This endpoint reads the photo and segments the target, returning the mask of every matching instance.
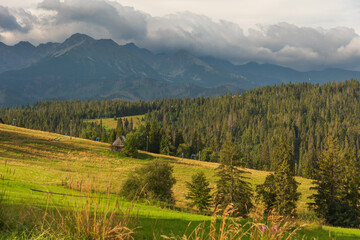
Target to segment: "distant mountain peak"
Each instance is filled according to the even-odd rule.
[[[79,43],[93,41],[95,40],[91,37],[85,34],[84,34],[77,33],[72,35],[67,39],[66,39],[62,45],[66,45],[67,46],[77,44],[81,44]]]
[[[15,45],[14,46],[14,47],[29,48],[34,48],[36,47],[29,42],[27,41],[21,41]]]
[[[66,40],[94,40],[93,38],[85,34],[80,33],[76,33],[72,35]]]
[[[137,46],[132,42],[125,44],[124,47],[128,47],[131,48],[129,47],[134,48],[138,48],[138,46]]]
[[[53,56],[57,57],[61,56],[72,49],[84,44],[85,43],[90,43],[96,40],[92,39],[89,35],[77,33],[72,35],[68,38],[61,44],[59,45],[57,49],[53,54]]]

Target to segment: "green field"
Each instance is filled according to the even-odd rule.
[[[117,127],[117,120],[116,120],[113,118],[104,118],[100,119],[87,119],[83,121],[86,122],[93,122],[99,124],[100,124],[100,120],[102,120],[102,124],[107,130],[114,129]],[[121,117],[121,118],[123,122],[123,125],[126,118],[129,122],[132,121],[133,123],[134,128],[137,128],[141,121],[144,117],[146,115],[137,115],[133,116],[129,116]]]
[[[156,236],[159,240],[161,235],[182,235],[187,231],[191,231],[195,226],[205,221],[209,224],[211,217],[191,213],[187,206],[184,195],[186,191],[185,182],[190,180],[191,176],[197,171],[204,171],[211,183],[211,187],[215,186],[214,172],[218,164],[145,153],[141,153],[141,159],[128,158],[121,154],[109,152],[109,144],[76,138],[71,138],[56,134],[26,129],[0,124],[0,172],[6,177],[3,181],[7,197],[5,201],[14,212],[18,212],[25,207],[35,207],[43,209],[48,207],[60,209],[80,205],[88,200],[88,198],[99,199],[100,207],[120,205],[123,209],[129,207],[132,203],[118,197],[118,193],[125,178],[132,170],[156,158],[161,158],[171,163],[174,168],[174,175],[177,181],[173,189],[177,207],[182,211],[166,209],[156,203],[149,203],[142,200],[136,202],[131,214],[137,216],[137,228],[135,232],[135,239],[152,239]],[[300,232],[309,238],[329,239],[329,228],[333,237],[337,235],[337,239],[360,239],[360,230],[352,229],[331,228],[310,223]],[[310,194],[311,180],[297,177],[297,181],[301,184],[299,188],[302,194],[298,208],[299,216],[309,216],[313,214],[306,209],[307,198]],[[268,173],[264,171],[249,170],[249,180],[254,186],[263,182]],[[50,194],[45,192],[61,193],[69,195]],[[305,220],[300,220],[300,224],[304,224]],[[44,192],[32,191],[31,189],[39,190]],[[190,221],[192,226],[187,228]]]

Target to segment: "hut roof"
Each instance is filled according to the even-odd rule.
[[[118,137],[112,144],[112,146],[124,146],[123,140],[124,142],[125,138],[122,136]]]

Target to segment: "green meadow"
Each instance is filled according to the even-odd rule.
[[[114,129],[117,127],[117,119],[111,118],[101,118],[97,119],[85,119],[84,122],[88,122],[89,123],[93,122],[97,124],[100,124],[100,119],[102,122],[102,124],[107,130]],[[144,117],[144,115],[135,115],[133,116],[129,116],[121,117],[124,125],[125,121],[125,120],[132,121],[133,123],[133,127],[136,128],[140,123]]]
[[[119,153],[110,152],[108,144],[50,133],[32,130],[0,124],[0,172],[2,177],[1,190],[4,194],[1,203],[2,207],[0,216],[6,231],[0,233],[0,239],[35,238],[48,238],[55,235],[46,235],[50,228],[57,229],[56,225],[73,232],[65,221],[76,221],[72,224],[81,226],[80,221],[90,221],[98,211],[104,213],[102,222],[114,216],[126,216],[122,217],[131,231],[131,236],[135,239],[165,239],[172,236],[180,237],[184,234],[191,234],[199,224],[205,223],[204,232],[208,230],[212,220],[217,219],[216,225],[221,224],[221,219],[198,214],[193,209],[189,208],[185,198],[186,183],[196,171],[203,171],[214,189],[216,179],[214,175],[218,163],[212,163],[140,152],[137,159],[129,158]],[[125,179],[135,168],[143,165],[155,158],[159,158],[170,162],[174,169],[174,176],[177,181],[173,189],[176,203],[172,208],[161,203],[138,200],[129,201],[121,198],[118,194]],[[360,239],[360,229],[347,229],[322,226],[320,220],[315,218],[307,208],[308,196],[312,195],[311,186],[311,180],[303,178],[296,178],[300,184],[299,189],[302,194],[298,206],[299,219],[296,224],[299,229],[295,238],[300,239]],[[249,180],[255,189],[256,184],[262,183],[269,172],[247,169]],[[86,217],[75,215],[79,209],[89,213]],[[240,224],[245,224],[249,220],[243,219]],[[90,233],[96,231],[87,229]],[[120,231],[128,231],[124,228]]]

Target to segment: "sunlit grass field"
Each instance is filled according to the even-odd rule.
[[[100,119],[87,119],[83,121],[88,122],[94,122],[98,124],[100,124],[100,120],[102,120],[102,124],[107,130],[114,129],[117,127],[117,120],[116,120],[113,118],[104,118]],[[133,127],[136,128],[140,123],[144,117],[144,115],[136,115],[134,116],[129,116],[121,117],[123,124],[125,123],[125,119],[126,119],[130,122],[131,120],[133,123]]]
[[[211,217],[191,213],[185,198],[186,188],[186,181],[190,180],[192,175],[198,171],[203,171],[214,189],[216,180],[214,174],[218,164],[142,152],[139,155],[140,159],[128,158],[121,154],[109,151],[109,144],[76,138],[72,138],[61,135],[21,128],[0,124],[0,173],[6,173],[7,178],[3,181],[6,192],[6,202],[14,209],[21,206],[32,205],[44,208],[51,206],[65,207],[73,205],[79,201],[86,201],[87,197],[96,198],[113,206],[117,204],[123,207],[131,206],[131,202],[118,197],[118,193],[126,177],[134,169],[156,158],[161,158],[165,161],[169,161],[174,168],[174,176],[177,181],[173,189],[178,210],[166,209],[158,204],[144,201],[136,201],[132,214],[137,215],[139,227],[136,231],[136,239],[151,239],[155,237],[159,239],[162,234],[169,236],[173,235],[181,235],[203,221],[210,222]],[[320,239],[329,239],[329,228],[333,236],[339,236],[335,239],[360,239],[360,230],[323,227],[319,225],[315,227],[311,224],[301,231],[312,239],[316,236]],[[298,207],[299,216],[312,215],[306,207],[310,193],[311,180],[303,178],[296,178],[300,184],[299,189],[302,194]],[[250,182],[255,186],[262,183],[269,172],[252,170],[247,170]],[[52,194],[48,193],[61,193],[66,195]],[[193,224],[188,228],[189,221]]]

